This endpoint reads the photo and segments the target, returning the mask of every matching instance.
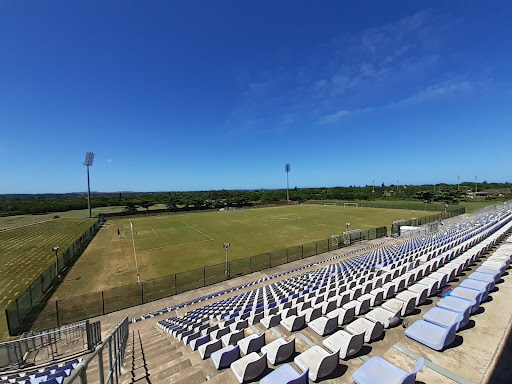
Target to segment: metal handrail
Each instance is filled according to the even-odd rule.
[[[99,384],[108,384],[113,383],[118,384],[118,380],[121,373],[128,336],[129,324],[128,317],[125,317],[116,327],[112,333],[106,337],[106,339],[96,347],[95,351],[86,359],[79,363],[76,368],[72,371],[70,376],[64,380],[64,384],[69,384],[74,382],[78,379],[78,383],[83,384],[87,384],[87,368],[92,361],[97,357],[98,371],[98,380]],[[108,370],[106,380],[105,378],[103,362],[103,353],[104,349],[108,349]]]
[[[17,340],[0,343],[0,368],[11,367],[21,368],[26,364],[25,360],[30,353],[48,348],[51,356],[50,360],[54,360],[53,349],[57,344],[68,344],[87,337],[87,333],[88,321],[84,321],[60,328],[41,331],[26,333]]]

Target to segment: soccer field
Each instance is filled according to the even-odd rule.
[[[109,227],[101,230],[72,268],[52,299],[64,299],[73,296],[102,290],[136,282],[138,269],[141,280],[147,280],[226,262],[223,242],[230,242],[229,259],[235,260],[289,247],[326,239],[335,234],[342,234],[346,229],[345,223],[350,222],[350,229],[367,229],[383,226],[390,226],[394,220],[411,218],[411,211],[405,210],[309,205],[301,205],[273,207],[222,212],[221,211],[115,219],[108,221]],[[435,213],[416,211],[415,217],[422,217]],[[130,231],[130,222],[133,223],[133,240]]]
[[[0,309],[2,313],[0,324],[0,339],[4,339],[6,330],[5,318],[3,311],[7,305],[21,293],[50,265],[55,264],[55,255],[52,251],[52,247],[57,246],[63,251],[73,244],[96,220],[92,219],[55,219],[10,230],[0,231]]]

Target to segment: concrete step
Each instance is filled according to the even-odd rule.
[[[166,353],[154,358],[148,356],[148,365],[150,369],[155,368],[157,368],[162,365],[182,357],[183,353],[180,351],[175,351],[172,353]]]
[[[206,381],[206,376],[207,376],[203,370],[200,369],[195,371],[191,374],[187,376],[181,377],[177,380],[172,382],[179,384],[197,384],[202,383]]]
[[[157,373],[155,375],[151,375],[151,381],[154,383],[167,381],[168,378],[192,366],[190,359],[186,359],[177,364],[171,366],[165,369],[161,370]]]

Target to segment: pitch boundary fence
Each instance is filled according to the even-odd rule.
[[[323,253],[343,248],[351,245],[340,242],[334,246],[330,238],[318,241],[290,247],[249,257],[229,261],[226,276],[226,264],[222,263],[163,277],[122,286],[60,300],[38,304],[30,307],[30,302],[25,301],[25,307],[21,307],[19,302],[8,307],[6,314],[11,335],[18,333],[20,329],[29,329],[33,327],[39,329],[50,328],[136,306],[228,280],[237,277],[300,260]],[[352,239],[352,243],[356,241],[371,240],[388,236],[388,228],[384,226],[362,231],[361,236],[356,239]],[[465,212],[464,207],[421,218],[422,222],[426,223],[458,215]]]
[[[61,278],[79,257],[99,230],[100,226],[100,221],[98,220],[86,231],[68,248],[57,258],[56,263],[52,263],[44,272],[31,283],[29,287],[7,306],[5,310],[8,328],[10,335],[18,335],[30,329],[35,319],[38,315],[38,310],[44,308],[51,293],[60,282]],[[47,328],[58,328],[62,323],[51,323]]]

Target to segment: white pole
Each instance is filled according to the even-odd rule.
[[[138,264],[137,259],[135,246],[133,230],[133,226],[132,222],[130,222],[130,226],[131,230],[132,240],[134,256],[135,260],[137,277],[137,282],[140,283],[140,276],[138,268]]]
[[[460,191],[460,175],[458,175],[458,191]]]
[[[55,252],[56,266],[56,276],[57,278],[59,274],[58,271],[58,251],[56,248]]]
[[[289,201],[289,172],[286,172],[287,176],[287,201]]]

